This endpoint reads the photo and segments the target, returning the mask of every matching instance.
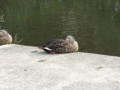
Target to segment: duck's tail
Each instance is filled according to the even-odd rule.
[[[51,53],[53,50],[47,47],[44,47],[43,50],[48,53]]]
[[[39,47],[37,48],[42,49],[46,52],[49,53],[53,52],[53,50],[47,47]]]

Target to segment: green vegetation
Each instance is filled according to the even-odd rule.
[[[23,38],[19,40],[18,39],[17,33],[14,38],[14,44],[19,44],[26,38]]]

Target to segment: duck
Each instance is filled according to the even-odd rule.
[[[0,45],[11,44],[12,42],[12,37],[8,32],[8,31],[4,29],[0,29]]]
[[[78,44],[74,37],[72,36],[67,36],[65,40],[63,39],[56,39],[49,41],[41,47],[37,47],[41,49],[42,49],[47,53],[55,54],[60,53],[70,53],[77,52],[79,48]]]

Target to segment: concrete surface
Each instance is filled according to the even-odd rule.
[[[8,44],[10,45],[6,45],[0,46],[0,90],[120,90],[120,57],[109,56],[105,55],[94,54],[78,52],[77,53],[63,54],[47,54],[43,51],[37,48],[37,47]]]

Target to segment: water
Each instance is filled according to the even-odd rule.
[[[0,23],[1,27],[7,29],[13,37],[17,34],[19,40],[23,38],[25,39],[19,44],[35,46],[40,46],[49,40],[59,38],[63,38],[63,39],[68,35],[72,35],[75,37],[79,44],[80,49],[78,50],[81,52],[85,52],[103,54],[109,55],[120,56],[120,0],[11,0],[0,0]]]

